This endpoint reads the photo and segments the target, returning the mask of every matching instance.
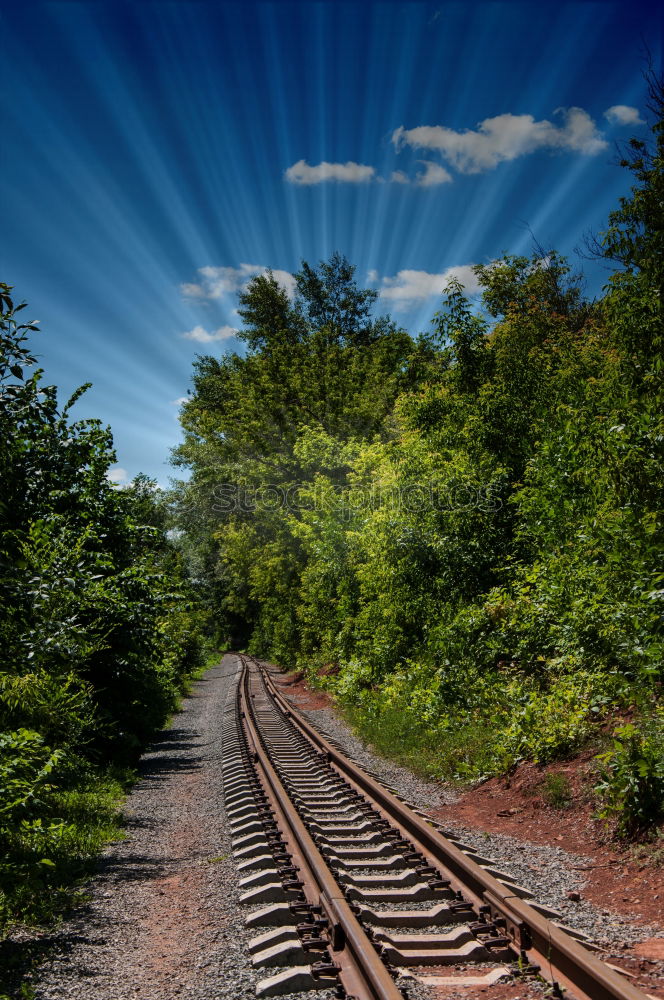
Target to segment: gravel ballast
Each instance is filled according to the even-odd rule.
[[[592,862],[590,858],[569,852],[559,847],[536,845],[508,835],[475,831],[464,825],[447,822],[444,830],[485,856],[489,855],[511,879],[531,892],[536,900],[560,912],[565,925],[582,932],[593,942],[610,951],[661,934],[660,927],[632,923],[628,918],[598,907],[585,900],[571,901],[567,893],[583,888],[582,868]],[[347,724],[331,708],[300,710],[319,731],[333,740],[361,766],[377,774],[382,781],[396,790],[397,794],[424,812],[433,811],[438,805],[455,802],[455,793],[437,783],[419,778],[407,769],[378,756],[359,740]],[[296,708],[298,699],[296,695],[292,700]]]
[[[89,886],[90,903],[62,926],[57,936],[59,946],[56,954],[43,969],[34,991],[38,1000],[122,1000],[147,996],[160,1000],[186,995],[190,1000],[255,995],[236,928],[241,916],[234,902],[235,867],[230,856],[230,842],[225,826],[221,793],[221,734],[222,706],[229,679],[235,672],[235,658],[227,657],[195,686],[170,727],[141,759],[140,779],[125,803],[126,839],[109,846],[103,854],[100,873]],[[226,989],[218,987],[227,972],[232,981]]]
[[[139,780],[125,803],[126,839],[110,845],[103,854],[97,875],[87,887],[89,901],[49,937],[53,943],[49,956],[31,982],[36,1000],[189,1000],[242,1000],[256,997],[256,984],[279,969],[254,970],[246,944],[260,930],[244,928],[245,919],[255,908],[239,904],[238,872],[232,854],[231,835],[222,800],[223,711],[227,698],[233,696],[239,658],[229,654],[195,686],[171,725],[141,759]],[[330,1000],[334,993],[329,989],[307,993],[308,1000]]]
[[[251,966],[245,942],[258,931],[243,928],[249,909],[238,902],[238,880],[222,799],[222,709],[237,667],[237,657],[228,655],[195,686],[170,727],[141,759],[140,779],[126,802],[126,839],[108,846],[102,858],[99,873],[88,886],[90,901],[53,934],[55,950],[32,984],[37,1000],[174,1000],[238,1000],[255,997],[256,982],[276,970],[257,972]],[[330,991],[308,995],[315,1000],[328,1000]]]
[[[233,691],[239,658],[229,654],[196,685],[170,727],[141,759],[140,779],[125,804],[126,838],[106,848],[97,874],[88,887],[89,901],[49,937],[56,943],[31,983],[36,1000],[190,1000],[242,1000],[254,997],[257,981],[280,970],[254,970],[246,944],[260,930],[243,927],[251,908],[239,904],[238,878],[222,797],[223,707]],[[571,904],[565,893],[579,885],[579,873],[573,869],[585,861],[558,848],[532,847],[505,835],[487,835],[459,827],[453,830],[467,843],[496,858],[507,873],[535,893],[538,899],[563,911],[568,922],[605,944],[648,937],[649,928],[635,927],[584,902]],[[408,801],[424,811],[454,800],[454,793],[371,753],[331,709],[302,712],[322,731]],[[408,989],[413,1000],[427,996],[430,992],[409,980]],[[306,993],[307,1000],[330,1000],[333,991]]]

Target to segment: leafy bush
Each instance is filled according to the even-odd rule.
[[[507,770],[527,757],[544,763],[568,756],[599,734],[610,713],[660,701],[664,644],[662,552],[664,495],[661,281],[664,156],[664,88],[651,80],[655,122],[650,143],[633,139],[624,158],[638,185],[610,216],[597,253],[619,265],[597,302],[584,300],[582,278],[554,251],[506,257],[475,269],[482,298],[479,308],[451,281],[430,332],[414,340],[384,317],[369,316],[375,293],[357,288],[350,265],[337,255],[315,269],[303,263],[292,302],[269,274],[255,279],[240,298],[247,354],[197,360],[193,393],[181,415],[186,437],[175,458],[192,473],[172,497],[184,555],[227,635],[329,687],[360,731],[378,747],[440,777],[473,779]],[[621,736],[605,764],[607,809],[623,813],[622,828],[629,831],[659,816],[656,736]],[[220,503],[212,483],[259,490],[266,485],[300,501],[273,506]]]
[[[25,729],[0,734],[0,813],[1,831],[7,836],[31,822],[33,816],[53,789],[52,777],[63,756],[62,750],[50,750],[39,733]]]
[[[73,421],[69,412],[85,388],[78,390],[60,412],[55,386],[45,386],[27,342],[36,325],[19,322],[9,286],[0,285],[0,565],[0,642],[3,652],[0,691],[0,927],[10,920],[51,919],[69,899],[83,860],[118,830],[112,815],[119,794],[116,780],[107,774],[109,766],[129,766],[174,707],[186,677],[203,661],[205,617],[197,605],[195,588],[187,582],[180,557],[166,536],[166,508],[154,484],[140,476],[129,489],[117,489],[106,475],[115,458],[110,431],[94,420]]]
[[[603,817],[614,820],[617,833],[622,837],[634,837],[651,828],[664,817],[664,711],[660,710],[636,723],[625,723],[615,731],[611,748],[599,756],[600,768],[600,780],[595,789],[604,802],[599,814]]]
[[[565,775],[557,773],[547,773],[543,784],[542,795],[546,802],[554,808],[562,809],[569,805],[572,799],[572,789],[569,780]]]

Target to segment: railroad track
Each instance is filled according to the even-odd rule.
[[[259,932],[250,942],[253,965],[267,973],[257,986],[257,996],[275,996],[317,989],[342,1000],[405,1000],[409,994],[403,978],[404,970],[434,997],[464,985],[488,986],[507,976],[538,977],[550,984],[549,996],[588,1000],[644,1000],[648,996],[599,959],[578,934],[557,924],[558,914],[527,898],[528,892],[470,848],[444,834],[437,825],[349,758],[328,738],[323,737],[281,697],[264,665],[250,657],[240,656],[234,695],[227,704],[224,720],[224,794],[241,880],[241,902],[254,906],[245,923]],[[450,966],[464,969],[464,976],[450,975]]]

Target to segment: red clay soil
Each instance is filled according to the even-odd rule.
[[[272,673],[271,678],[277,687],[285,697],[292,699],[295,707],[305,710],[318,710],[326,708],[334,709],[333,701],[327,693],[310,689],[305,681],[302,672],[288,674],[284,673]]]
[[[588,791],[593,783],[593,752],[586,752],[572,761],[543,768],[531,763],[522,764],[510,778],[495,778],[465,792],[453,806],[440,806],[432,814],[442,822],[446,820],[483,831],[510,835],[535,844],[555,846],[589,858],[589,862],[579,866],[579,897],[613,913],[626,917],[633,925],[652,924],[661,927],[661,934],[624,948],[621,956],[609,958],[610,963],[630,974],[633,983],[655,998],[664,996],[664,868],[655,864],[655,859],[648,856],[647,848],[638,851],[610,840],[603,825],[593,817],[593,808]],[[564,808],[554,808],[542,796],[546,774],[563,774],[572,790],[572,801]]]
[[[631,974],[632,980],[653,997],[664,998],[664,984],[660,981],[664,970],[664,867],[656,865],[646,853],[611,840],[601,822],[593,818],[593,806],[589,791],[593,784],[593,751],[587,751],[573,760],[544,768],[531,763],[522,764],[510,778],[494,778],[464,792],[454,804],[439,806],[430,814],[443,823],[447,821],[477,830],[508,835],[536,844],[554,846],[590,859],[579,867],[579,896],[601,908],[628,918],[635,925],[653,924],[661,927],[661,934],[638,943],[609,961]],[[295,707],[314,710],[334,707],[329,695],[309,689],[301,674],[272,675],[285,696],[293,700]],[[544,797],[546,774],[564,775],[571,790],[571,801],[563,808],[554,808]],[[525,983],[498,984],[476,991],[486,1000],[510,1000],[518,996],[524,998],[534,995]]]
[[[656,866],[652,860],[639,859],[634,849],[610,840],[603,825],[593,817],[593,807],[588,791],[593,782],[593,753],[588,752],[573,760],[544,768],[531,763],[522,764],[511,778],[495,778],[465,792],[453,806],[440,806],[432,814],[441,821],[454,821],[479,830],[515,836],[535,844],[555,846],[591,858],[590,863],[579,866],[580,896],[594,904],[626,916],[635,924],[655,924],[664,922],[664,868]],[[543,797],[546,774],[564,775],[572,791],[572,801],[564,808],[554,808]]]

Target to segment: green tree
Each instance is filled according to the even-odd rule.
[[[174,503],[178,525],[187,534],[188,559],[207,565],[211,602],[223,607],[229,631],[245,642],[252,630],[266,642],[275,629],[292,640],[297,630],[295,607],[301,555],[299,543],[291,533],[283,513],[236,501],[268,483],[282,491],[295,488],[316,474],[298,451],[298,441],[307,428],[342,443],[386,434],[386,422],[396,398],[410,378],[408,363],[416,348],[411,338],[384,317],[374,319],[370,311],[377,295],[356,285],[353,268],[340,254],[314,268],[305,263],[295,277],[297,293],[292,301],[270,273],[254,278],[240,297],[240,312],[245,324],[239,335],[248,347],[245,355],[229,353],[220,358],[200,357],[195,364],[194,391],[181,414],[186,439],[175,455],[175,463],[192,469],[191,482],[180,487]],[[257,555],[268,547],[288,588],[268,613],[258,580],[251,584],[243,578],[245,563],[238,537]],[[329,452],[325,474],[343,484],[347,467]],[[254,616],[258,608],[263,609],[260,627]]]
[[[97,420],[72,421],[70,411],[86,387],[79,389],[60,411],[55,386],[46,385],[27,342],[36,325],[17,321],[22,306],[14,306],[10,287],[2,283],[0,292],[0,643],[3,653],[0,669],[0,782],[6,807],[0,813],[0,921],[49,912],[61,897],[47,889],[63,885],[71,874],[70,863],[94,841],[92,803],[109,767],[131,763],[172,709],[185,676],[201,662],[203,617],[197,607],[195,589],[185,580],[181,558],[166,537],[164,506],[153,483],[141,476],[126,490],[112,486],[107,473],[115,460],[111,432]]]

